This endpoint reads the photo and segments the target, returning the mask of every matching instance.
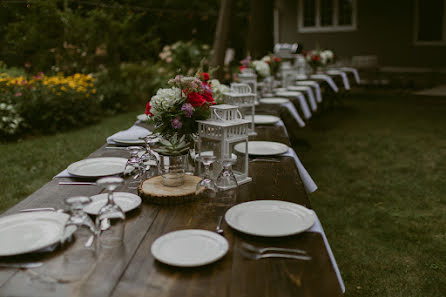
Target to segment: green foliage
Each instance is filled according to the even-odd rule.
[[[166,138],[161,136],[159,139],[159,145],[155,150],[159,153],[166,155],[180,155],[185,153],[189,148],[189,144],[186,139],[186,135],[179,137],[178,138],[178,134],[175,134],[170,137]]]

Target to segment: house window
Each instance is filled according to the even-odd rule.
[[[435,0],[423,1],[417,0],[415,4],[415,44],[420,45],[434,45],[438,44],[443,45],[446,43],[446,22],[445,18],[446,4],[446,0]]]
[[[298,0],[298,32],[322,32],[345,31],[356,30],[356,0]]]

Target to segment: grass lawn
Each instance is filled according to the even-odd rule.
[[[446,297],[446,98],[430,98],[388,95],[355,95],[345,101],[345,106],[315,116],[308,127],[301,129],[299,138],[294,145],[299,156],[320,188],[309,197],[323,224],[346,284],[346,296],[380,297],[384,296],[425,297]],[[124,114],[105,119],[100,124],[75,131],[49,136],[27,139],[19,143],[0,144],[0,213],[40,187],[69,164],[85,157],[103,144],[106,137],[132,124],[139,111]]]
[[[356,95],[346,100],[344,107],[338,107],[332,111],[327,111],[313,119],[309,126],[301,131],[301,137],[296,141],[295,150],[320,188],[310,196],[312,205],[320,217],[335,255],[346,285],[346,296],[438,297],[446,295],[446,98],[434,98],[388,95]]]

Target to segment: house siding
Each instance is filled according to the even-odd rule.
[[[279,40],[283,43],[292,43],[297,42],[303,44],[304,49],[308,50],[318,47],[332,49],[338,57],[345,58],[364,55],[377,55],[379,66],[398,67],[426,67],[436,69],[446,68],[446,45],[424,46],[414,44],[415,17],[414,13],[415,7],[415,0],[374,0],[357,0],[357,27],[355,31],[320,33],[304,33],[298,32],[298,11],[298,0],[282,0],[279,9]]]

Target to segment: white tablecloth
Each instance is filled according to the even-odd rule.
[[[321,79],[327,82],[329,85],[333,90],[333,91],[338,92],[339,90],[333,79],[328,75],[324,74],[315,74],[310,76],[312,77],[310,78],[315,79]]]
[[[326,237],[325,233],[318,217],[314,210],[310,210],[314,213],[316,220],[315,224],[306,232],[315,232],[320,233],[323,239],[328,253],[332,263],[333,267],[338,279],[342,292],[345,293],[345,286],[341,275],[336,261],[330,246]]]
[[[305,80],[301,81],[296,81],[296,85],[301,86],[311,86],[315,88],[315,93],[317,102],[321,103],[322,101],[322,96],[319,84],[317,81],[308,80]]]

